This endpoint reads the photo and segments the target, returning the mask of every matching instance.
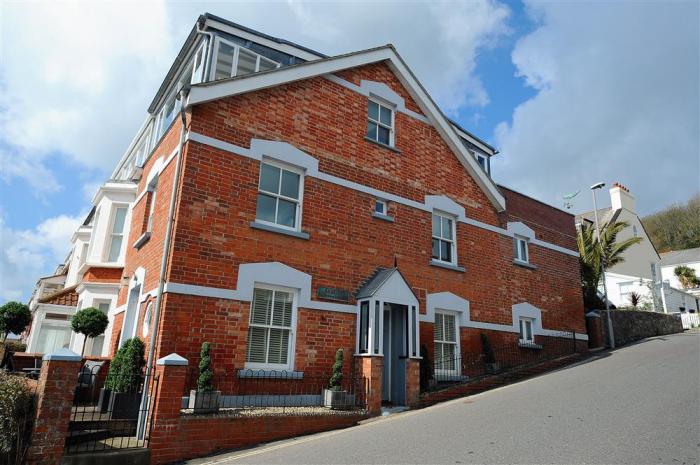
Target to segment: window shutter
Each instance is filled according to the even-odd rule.
[[[254,289],[253,303],[251,307],[251,323],[266,325],[270,323],[270,315],[272,304],[272,291],[265,289]]]
[[[434,336],[434,340],[439,341],[440,341],[444,340],[443,323],[443,321],[444,315],[440,313],[436,313],[435,316],[435,322],[434,329],[435,333]]]
[[[287,363],[289,344],[289,330],[275,329],[270,329],[268,357],[267,363],[283,364]]]
[[[248,347],[246,361],[248,362],[261,363],[265,363],[267,349],[266,345],[267,337],[267,331],[265,328],[261,328],[250,326],[248,332]]]
[[[444,315],[444,334],[443,336],[445,341],[456,342],[455,315]]]

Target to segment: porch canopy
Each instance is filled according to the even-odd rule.
[[[403,357],[414,358],[420,358],[419,323],[419,301],[398,268],[379,268],[363,283],[357,294],[358,310],[356,351],[358,355],[377,355],[384,356],[384,310],[390,306],[402,306],[406,307],[405,330],[403,334]]]

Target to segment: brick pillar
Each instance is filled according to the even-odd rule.
[[[27,464],[58,465],[63,454],[69,425],[74,396],[81,364],[81,356],[68,349],[64,348],[52,354],[44,355],[37,387],[37,408],[30,446],[27,455]]]
[[[383,356],[357,356],[356,361],[359,367],[359,374],[367,380],[366,388],[367,388],[366,396],[368,413],[371,415],[378,415],[381,411],[382,389]]]
[[[591,349],[599,348],[604,346],[603,329],[601,316],[594,312],[589,312],[586,316],[586,324],[588,336],[589,338],[588,343],[588,347]]]
[[[406,359],[406,402],[409,407],[414,407],[418,406],[420,398],[420,361],[417,359]]]
[[[188,360],[176,354],[171,354],[156,361],[156,375],[159,379],[153,411],[153,421],[150,433],[148,446],[151,450],[151,464],[156,465],[170,462],[180,459],[179,448],[183,446],[178,434],[182,399],[185,386]]]

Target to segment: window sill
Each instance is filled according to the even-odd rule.
[[[395,147],[375,140],[365,136],[365,140],[369,142],[377,145],[384,148],[392,151],[398,154],[401,154],[401,151]]]
[[[443,262],[433,259],[432,258],[429,265],[434,266],[450,270],[464,273],[466,268],[455,265]]]
[[[535,270],[538,268],[534,265],[528,262],[525,262],[515,259],[514,258],[513,263],[514,265],[530,269]]]
[[[306,240],[310,239],[309,238],[309,234],[304,232],[294,231],[283,228],[254,221],[250,223],[250,228],[258,229],[270,232],[282,234]]]
[[[151,232],[145,232],[133,243],[133,248],[139,249],[147,242],[148,242],[151,236]]]
[[[388,215],[380,214],[382,213],[373,212],[372,217],[378,219],[389,222],[395,222],[394,217]]]
[[[518,346],[522,348],[540,350],[544,348],[541,344],[537,344],[530,342],[518,341]]]
[[[273,370],[267,369],[254,369],[249,369],[238,370],[238,378],[255,378],[278,379],[303,379],[304,375],[304,372],[298,371]]]

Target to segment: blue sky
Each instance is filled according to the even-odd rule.
[[[648,214],[674,202],[684,201],[700,189],[698,90],[699,27],[697,2],[532,2],[481,0],[458,3],[372,3],[373,16],[367,14],[367,3],[308,3],[291,0],[260,7],[260,3],[3,3],[0,30],[0,300],[28,298],[37,277],[50,273],[69,251],[69,237],[90,208],[90,199],[97,186],[106,179],[146,115],[145,110],[171,62],[199,14],[208,11],[272,35],[281,36],[331,55],[392,42],[447,114],[502,151],[493,162],[495,180],[561,208],[563,194],[583,188],[572,212],[583,211],[591,206],[587,187],[596,181],[623,182],[636,195],[640,213]],[[81,29],[74,28],[74,17],[81,17]]]

